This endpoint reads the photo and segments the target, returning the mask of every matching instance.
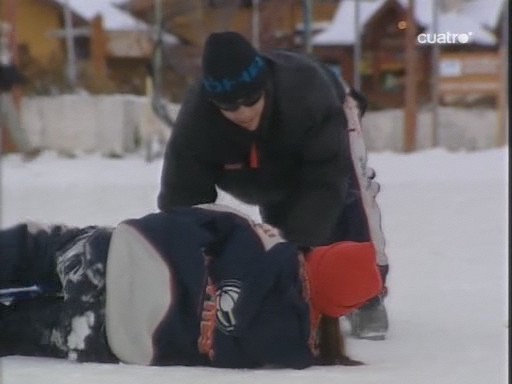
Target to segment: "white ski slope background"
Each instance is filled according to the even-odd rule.
[[[508,382],[508,339],[509,329],[508,306],[508,147],[477,152],[452,152],[436,149],[409,154],[370,153],[370,165],[375,168],[383,190],[378,197],[382,210],[391,266],[387,304],[391,327],[386,341],[364,341],[347,338],[349,355],[366,363],[363,367],[314,367],[303,370],[273,369],[247,370],[177,367],[149,367],[121,365],[82,364],[61,360],[15,357],[2,358],[0,365],[0,383],[5,384],[167,384],[171,383],[190,384],[290,383],[297,384],[500,384]],[[2,167],[2,228],[28,219],[47,222],[61,222],[78,225],[97,224],[113,225],[126,218],[139,216],[155,210],[162,162],[145,163],[140,154],[118,159],[107,159],[92,154],[70,159],[60,158],[52,153],[45,153],[31,162],[23,162],[17,154],[4,157]],[[254,207],[246,207],[225,195],[220,199],[258,216]]]

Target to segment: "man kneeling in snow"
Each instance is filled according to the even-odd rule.
[[[73,228],[60,225],[45,226],[24,223],[0,232],[0,287],[39,286],[43,295],[0,305],[0,355],[21,355],[58,357],[81,361],[120,362],[147,365],[202,365],[237,368],[278,367],[304,368],[316,364],[354,364],[340,348],[329,357],[329,336],[319,334],[318,329],[322,316],[340,317],[357,308],[380,291],[382,283],[375,262],[375,252],[371,243],[342,242],[315,248],[305,255],[293,244],[283,240],[275,229],[264,224],[257,224],[246,218],[213,205],[186,208],[176,208],[167,213],[156,213],[122,222],[114,228],[98,227]]]

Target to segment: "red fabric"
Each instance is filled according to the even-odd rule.
[[[307,255],[307,270],[310,282],[311,292],[311,304],[319,313],[332,317],[340,317],[357,308],[380,293],[382,286],[381,278],[376,263],[375,249],[369,241],[360,243],[346,241],[315,248]]]
[[[250,160],[249,158],[250,168],[256,169],[254,168],[259,168],[259,157],[257,148],[255,143],[252,143],[251,149],[250,152]]]

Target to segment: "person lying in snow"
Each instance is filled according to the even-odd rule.
[[[292,243],[283,240],[273,227],[258,223],[215,204],[202,206],[175,208],[166,213],[152,213],[140,218],[123,221],[114,228],[94,226],[75,228],[66,226],[25,223],[0,231],[0,288],[38,285],[48,294],[0,305],[0,356],[19,355],[57,357],[86,362],[120,362],[147,365],[200,365],[237,368],[277,367],[302,368],[317,364],[354,364],[340,349],[332,353],[332,337],[317,332],[322,316],[340,317],[357,308],[380,291],[382,283],[375,261],[375,251],[371,243],[342,242],[314,248],[305,255]]]

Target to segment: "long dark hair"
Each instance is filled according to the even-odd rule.
[[[338,365],[355,366],[365,364],[359,361],[354,360],[347,356],[346,351],[344,336],[340,328],[339,319],[325,316],[322,316],[318,328],[318,345],[319,349],[318,364],[321,365]]]

